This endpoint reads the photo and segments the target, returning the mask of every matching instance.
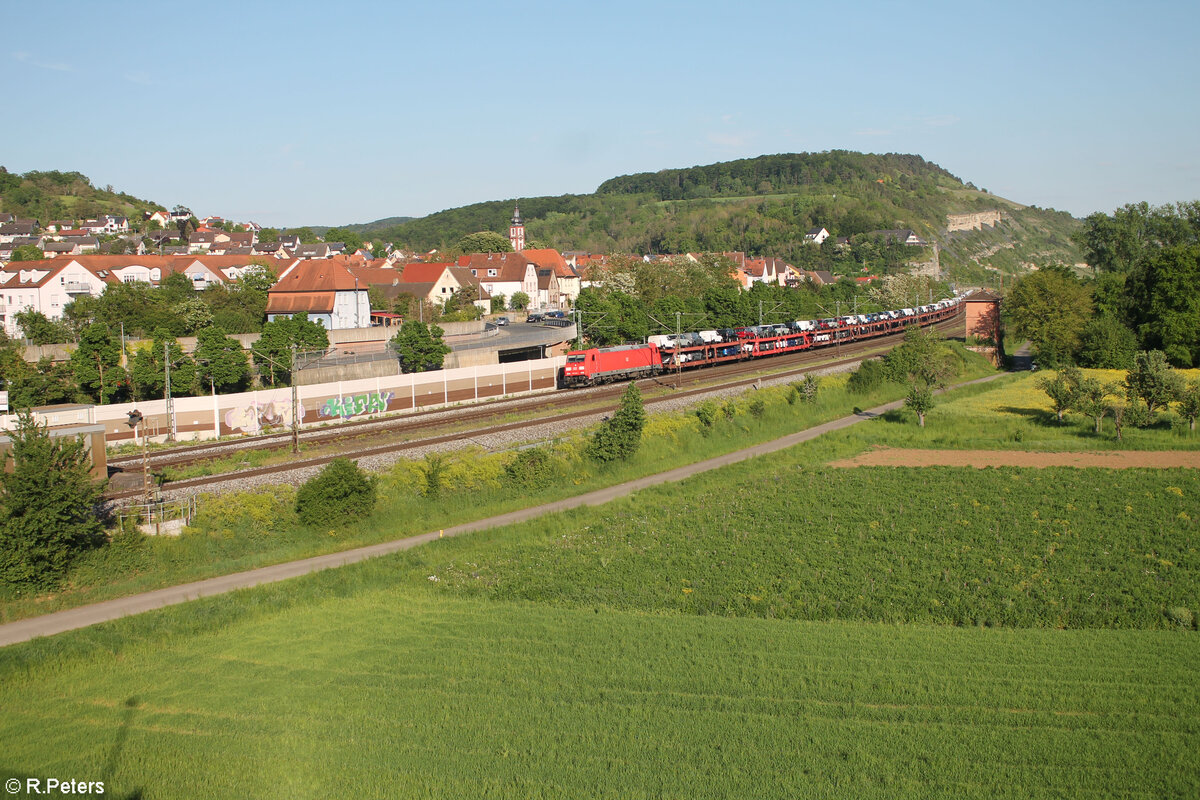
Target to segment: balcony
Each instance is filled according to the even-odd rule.
[[[64,287],[67,294],[91,294],[91,288],[86,282],[66,282]]]

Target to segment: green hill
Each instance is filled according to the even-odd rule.
[[[800,266],[850,273],[900,265],[894,257],[865,245],[855,251],[806,248],[803,235],[814,227],[825,227],[833,236],[866,238],[870,231],[908,228],[938,246],[943,268],[959,279],[983,280],[989,268],[1011,273],[1030,263],[1077,262],[1080,254],[1069,238],[1080,223],[1068,214],[1025,206],[984,192],[917,155],[835,152],[775,155],[702,166],[623,176],[603,182],[594,194],[519,199],[528,241],[541,246],[593,252],[672,253],[703,251],[736,251],[787,258]],[[515,198],[463,206],[395,225],[370,224],[351,228],[418,250],[451,248],[463,235],[481,230],[506,231]],[[999,225],[977,231],[946,233],[947,215],[999,211],[1004,217]],[[929,261],[934,249],[907,249],[900,260]]]
[[[56,219],[85,219],[94,218],[101,214],[113,214],[126,216],[132,221],[141,221],[145,210],[165,210],[165,206],[114,191],[111,186],[100,189],[93,186],[87,177],[77,172],[33,171],[22,174],[10,173],[0,166],[0,212],[11,213],[21,219],[36,219],[44,224]]]

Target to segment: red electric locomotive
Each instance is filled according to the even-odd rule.
[[[594,385],[613,381],[634,379],[661,374],[663,366],[659,348],[654,344],[635,344],[569,352],[563,371],[563,385],[569,387]]]

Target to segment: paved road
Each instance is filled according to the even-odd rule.
[[[409,549],[444,536],[450,537],[529,520],[551,513],[586,506],[597,506],[648,487],[679,481],[697,474],[784,449],[877,416],[900,407],[904,401],[895,401],[768,442],[707,460],[562,500],[399,540],[208,579],[8,623],[0,626],[0,647],[42,636],[47,636],[204,597],[287,579]],[[963,385],[991,381],[1000,375],[992,375]]]

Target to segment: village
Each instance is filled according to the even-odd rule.
[[[146,212],[145,233],[134,233],[127,217],[105,214],[95,219],[40,222],[0,213],[0,321],[9,338],[23,338],[17,315],[34,311],[53,321],[62,319],[65,307],[81,296],[99,297],[110,284],[140,282],[156,286],[173,274],[184,275],[196,291],[238,281],[250,270],[267,270],[277,278],[269,293],[265,321],[301,313],[331,331],[395,324],[400,320],[394,309],[402,295],[415,301],[414,307],[439,306],[466,292],[483,315],[517,311],[547,312],[570,309],[597,267],[603,267],[613,255],[525,247],[525,227],[517,207],[508,230],[512,252],[465,253],[445,262],[437,252],[415,253],[385,245],[348,252],[343,242],[301,243],[299,237],[282,232],[275,238],[260,240],[261,226],[251,222],[232,224],[219,217],[192,218],[190,210]],[[837,277],[824,270],[801,271],[779,258],[723,253],[732,262],[731,277],[746,291],[757,283],[791,287],[808,280],[819,286],[835,283]],[[911,230],[877,231],[884,238],[919,247],[927,244]],[[805,240],[819,247],[831,234],[824,227],[807,232]],[[673,255],[642,255],[646,261],[675,259]],[[855,277],[858,284],[870,283],[876,276]],[[680,254],[695,260],[699,254]]]

